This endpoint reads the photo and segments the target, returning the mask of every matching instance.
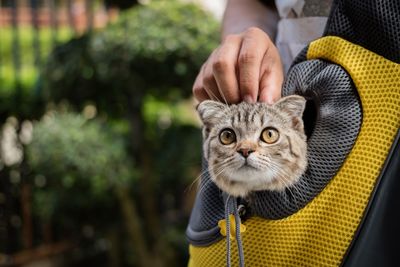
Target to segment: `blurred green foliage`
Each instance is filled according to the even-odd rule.
[[[98,120],[87,120],[82,115],[64,112],[60,113],[53,112],[48,114],[34,126],[32,142],[27,146],[27,154],[30,166],[35,176],[35,182],[37,186],[34,196],[34,204],[35,212],[45,221],[55,220],[64,227],[75,224],[75,230],[79,230],[82,223],[90,221],[95,222],[105,215],[105,210],[109,213],[111,209],[110,204],[114,203],[112,195],[116,186],[124,186],[132,184],[137,176],[132,161],[127,153],[124,137],[112,130]],[[96,208],[100,211],[94,218],[93,213]],[[76,219],[81,218],[78,225]]]
[[[30,182],[33,186],[34,214],[42,220],[50,223],[57,239],[78,240],[82,233],[82,227],[88,224],[94,228],[96,238],[108,240],[112,245],[107,249],[111,265],[118,266],[115,262],[136,266],[185,266],[187,257],[187,246],[184,235],[188,214],[193,197],[190,185],[199,172],[201,157],[201,140],[200,133],[193,116],[193,104],[190,100],[192,84],[201,66],[218,42],[218,24],[210,15],[195,5],[175,1],[156,1],[124,11],[116,22],[99,31],[91,32],[56,46],[47,60],[38,83],[29,86],[37,89],[39,99],[48,106],[66,102],[70,112],[49,112],[38,122],[34,123],[32,141],[27,147],[25,161],[29,168]],[[88,104],[97,110],[97,117],[90,120],[80,114]],[[91,253],[81,246],[82,253]]]
[[[0,118],[3,119],[10,115],[16,115],[21,118],[31,118],[37,116],[43,111],[37,103],[40,99],[38,93],[40,85],[38,78],[40,73],[38,66],[39,62],[35,62],[36,57],[41,61],[45,61],[53,46],[51,27],[44,27],[35,32],[32,26],[26,26],[19,27],[17,32],[11,27],[6,27],[2,26],[0,35],[1,39],[0,46]],[[66,41],[72,36],[72,32],[69,28],[63,27],[59,27],[57,37],[57,42],[61,43]],[[18,74],[15,72],[18,71],[14,68],[13,55],[13,51],[19,53],[21,65]],[[33,41],[36,34],[38,39],[40,50],[40,55],[35,55]],[[19,47],[14,47],[13,42],[13,35],[18,35],[19,43]]]
[[[132,162],[127,155],[123,138],[115,133],[113,134],[103,125],[96,121],[87,121],[82,115],[66,114],[57,114],[47,115],[40,122],[35,125],[33,133],[33,138],[27,150],[31,166],[37,173],[48,177],[49,184],[61,185],[68,190],[80,184],[87,186],[89,190],[84,190],[88,194],[99,196],[103,195],[109,188],[118,183],[124,183],[127,179],[132,178],[131,168]]]
[[[212,50],[217,45],[218,33],[218,23],[204,11],[193,4],[183,4],[177,1],[152,1],[150,5],[140,6],[124,12],[117,22],[98,32],[71,41],[57,48],[50,58],[44,73],[45,81],[45,95],[56,101],[67,98],[74,104],[81,105],[88,100],[94,100],[109,112],[123,112],[126,105],[127,96],[141,96],[146,93],[151,93],[164,99],[176,100],[191,95],[191,86],[201,65]]]
[[[101,79],[107,81],[114,81],[123,85],[127,82],[136,83],[149,89],[161,90],[170,89],[178,85],[181,92],[183,88],[191,88],[194,78],[204,60],[216,45],[217,24],[211,20],[205,21],[206,13],[193,4],[183,4],[176,2],[159,1],[147,6],[140,7],[123,14],[119,21],[105,30],[95,35],[90,45],[90,51]],[[141,88],[130,88],[135,91]],[[189,91],[184,91],[187,97]],[[165,92],[160,93],[165,97]]]

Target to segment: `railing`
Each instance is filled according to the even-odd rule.
[[[40,74],[40,70],[50,52],[56,45],[69,39],[83,34],[94,29],[103,27],[118,16],[118,9],[111,8],[102,0],[0,0],[0,98],[9,95],[17,98],[9,101],[17,101],[23,90],[33,90]],[[59,253],[63,250],[70,248],[69,244],[61,243],[51,247],[44,245],[34,248],[34,227],[32,223],[30,189],[13,178],[12,169],[4,166],[4,162],[0,162],[0,266],[7,266],[11,254],[13,264],[24,264],[34,257],[36,258],[43,254],[50,257],[52,253]],[[46,229],[42,229],[44,238],[46,240]],[[27,177],[16,177],[21,180]]]
[[[42,64],[45,58],[55,45],[72,37],[80,35],[95,28],[100,28],[105,26],[108,22],[116,17],[118,13],[117,9],[108,8],[104,2],[100,0],[41,0],[12,0],[6,1],[2,0],[0,3],[0,90],[21,90],[26,87],[30,87],[38,74],[38,70]]]

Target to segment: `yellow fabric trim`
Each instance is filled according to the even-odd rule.
[[[231,214],[230,216],[229,214],[230,222],[230,239],[232,240],[236,240],[236,227],[235,218],[233,214]],[[226,228],[226,219],[223,219],[218,222],[218,225],[220,229],[220,233],[221,235],[226,237],[227,233]],[[244,224],[240,223],[240,232],[241,234],[245,232],[246,231],[246,227]]]
[[[320,194],[304,208],[298,212],[282,220],[267,220],[255,217],[244,222],[248,230],[242,235],[244,247],[246,266],[339,266],[342,259],[354,235],[361,220],[377,178],[387,156],[400,125],[400,65],[390,61],[359,46],[337,37],[325,37],[310,43],[307,59],[324,59],[340,65],[350,74],[360,95],[363,109],[363,120],[361,130],[354,146],[342,167],[334,178]],[[190,267],[225,266],[225,239],[207,247],[198,247],[190,246]],[[236,246],[232,246],[232,263],[238,262]]]

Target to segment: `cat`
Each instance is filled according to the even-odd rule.
[[[200,103],[197,108],[198,113],[203,124],[203,154],[208,163],[210,177],[219,188],[232,196],[239,197],[247,197],[251,192],[262,190],[281,191],[295,184],[307,168],[307,144],[302,117],[305,107],[306,100],[302,97],[297,95],[290,95],[282,98],[274,104],[258,103],[251,104],[244,102],[237,104],[228,105],[212,100],[207,100]]]

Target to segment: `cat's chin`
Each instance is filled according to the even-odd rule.
[[[298,182],[300,175],[294,179],[294,177],[290,180],[286,177],[282,178],[278,177],[273,173],[269,173],[261,172],[258,170],[249,168],[239,170],[227,178],[226,176],[220,175],[217,177],[212,177],[212,179],[220,189],[232,196],[237,197],[246,197],[250,193],[254,191],[261,191],[265,190],[272,191],[276,191],[280,192]]]
[[[232,196],[237,197],[246,197],[250,192],[249,188],[247,188],[245,183],[243,182],[231,181],[223,179],[217,179],[219,180],[214,180],[214,181],[221,190],[227,193]]]

